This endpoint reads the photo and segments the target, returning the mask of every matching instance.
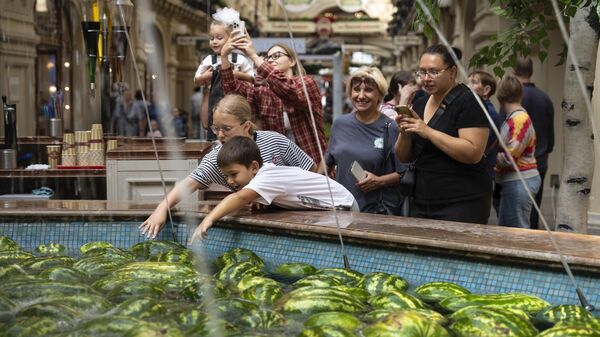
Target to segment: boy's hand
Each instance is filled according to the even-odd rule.
[[[191,237],[190,244],[192,244],[195,240],[199,240],[204,241],[207,237],[207,232],[209,228],[213,225],[212,221],[205,218],[202,222],[195,230]]]
[[[141,230],[141,234],[143,235],[147,233],[147,238],[155,239],[157,234],[159,233],[162,227],[166,221],[167,215],[167,211],[163,207],[159,206],[150,216],[147,220],[142,223],[139,227]]]

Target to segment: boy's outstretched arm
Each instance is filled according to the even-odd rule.
[[[250,203],[261,196],[253,190],[245,188],[230,195],[225,198],[205,217],[201,223],[195,230],[190,240],[190,244],[198,239],[202,240],[206,239],[208,229],[217,221],[223,217],[231,213],[239,210],[245,207]]]

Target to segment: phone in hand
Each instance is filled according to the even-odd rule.
[[[406,117],[413,117],[412,113],[409,107],[405,105],[396,105],[395,108],[396,112],[400,115],[402,115]]]
[[[232,23],[233,29],[232,33],[235,35],[235,34],[244,35],[245,33],[245,22],[241,20],[237,22]]]
[[[366,173],[364,170],[357,161],[353,161],[350,170],[351,173],[357,181],[360,181],[366,177]]]

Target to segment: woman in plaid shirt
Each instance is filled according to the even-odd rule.
[[[298,74],[297,69],[298,60],[294,51],[286,45],[274,44],[267,52],[267,56],[262,59],[257,53],[248,34],[232,36],[223,47],[221,52],[223,61],[221,69],[222,85],[225,93],[237,93],[245,96],[262,123],[263,129],[278,132],[285,135],[293,141],[317,163],[321,163],[320,144],[321,151],[326,152],[326,144],[323,126],[323,108],[321,104],[321,95],[318,86],[312,77]],[[253,62],[256,68],[256,74],[266,80],[266,85],[256,86],[251,83],[235,79],[228,57],[234,48],[240,50]],[[309,103],[312,110],[318,138],[316,140],[309,108]],[[303,82],[305,83],[308,95],[308,101],[304,91]]]

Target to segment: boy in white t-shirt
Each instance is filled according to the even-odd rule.
[[[217,221],[228,214],[239,210],[254,202],[265,205],[274,205],[287,209],[303,209],[324,210],[331,209],[331,199],[336,209],[358,211],[358,206],[352,194],[340,184],[325,176],[293,167],[276,166],[268,163],[263,165],[259,148],[251,138],[238,136],[231,139],[223,145],[217,157],[217,163],[227,179],[227,183],[237,191],[223,199],[204,219],[194,232],[190,241],[206,238],[208,229]]]

